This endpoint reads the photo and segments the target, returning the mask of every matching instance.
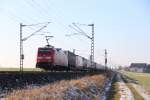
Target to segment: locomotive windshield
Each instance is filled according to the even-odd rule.
[[[51,49],[47,49],[43,48],[44,49],[39,49],[38,52],[40,54],[46,54],[51,53]]]

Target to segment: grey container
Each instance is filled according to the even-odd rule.
[[[80,69],[84,68],[83,67],[83,57],[77,55],[76,58],[76,67]]]
[[[65,51],[66,55],[67,53],[68,59],[68,67],[73,68],[77,67],[76,66],[76,55],[73,53],[69,51]]]
[[[87,68],[87,66],[88,60],[85,58],[83,58],[83,68]]]

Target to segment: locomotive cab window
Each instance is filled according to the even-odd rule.
[[[43,54],[47,54],[52,52],[52,50],[48,49],[40,49],[38,52],[38,53]]]

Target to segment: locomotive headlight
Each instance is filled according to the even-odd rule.
[[[43,57],[38,57],[38,59],[43,59]]]
[[[46,57],[46,59],[51,59],[51,57]]]

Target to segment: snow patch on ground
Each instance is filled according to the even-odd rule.
[[[131,91],[130,90],[121,77],[120,74],[117,74],[117,75],[119,82],[118,81],[119,87],[119,92],[121,95],[120,100],[134,100],[134,97]]]

